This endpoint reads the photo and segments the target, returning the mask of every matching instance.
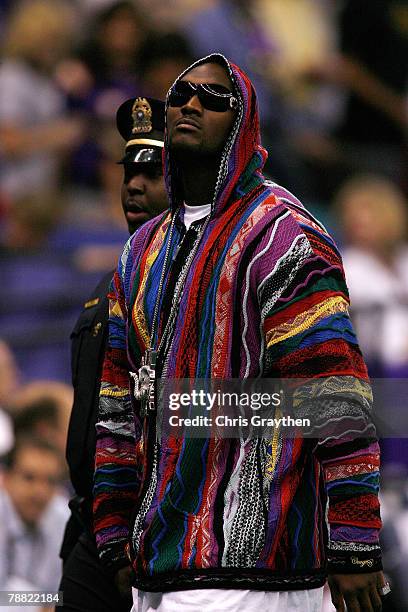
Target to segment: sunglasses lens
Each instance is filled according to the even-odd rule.
[[[180,107],[188,103],[193,96],[197,95],[203,107],[209,110],[217,112],[223,112],[236,107],[237,100],[226,87],[216,84],[202,84],[194,85],[187,81],[179,81],[170,89],[169,100],[169,106],[174,107]]]
[[[203,84],[203,88],[209,92],[212,93],[222,96],[227,96],[231,95],[231,94],[230,90],[226,87],[222,85],[218,84]]]
[[[183,81],[178,81],[172,88],[170,92],[169,99],[169,105],[173,107],[179,107],[185,104],[194,96],[196,92],[195,88],[191,86],[189,82]]]
[[[229,109],[229,99],[219,98],[207,92],[203,92],[199,97],[202,104],[206,109],[217,112],[224,112]]]
[[[228,89],[222,85],[214,84],[203,84],[198,86],[198,95],[203,106],[209,110],[217,112],[224,112],[235,107],[231,105],[231,101],[236,100]]]

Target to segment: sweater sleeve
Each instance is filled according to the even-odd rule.
[[[327,502],[326,513],[328,528],[327,559],[329,572],[354,573],[375,571],[381,569],[381,554],[379,544],[379,530],[381,526],[378,497],[379,485],[379,446],[371,416],[372,396],[366,368],[348,313],[349,299],[341,259],[329,235],[314,232],[297,236],[298,257],[287,258],[285,274],[281,276],[279,289],[274,276],[267,273],[258,297],[261,303],[265,348],[265,376],[294,380],[293,409],[297,417],[311,417],[311,440],[306,440],[320,465]]]
[[[130,516],[136,502],[140,481],[140,470],[141,424],[133,409],[130,393],[129,374],[129,366],[126,349],[126,328],[127,308],[124,287],[126,283],[127,271],[131,269],[129,242],[111,282],[109,297],[109,338],[102,371],[99,409],[96,427],[96,449],[94,483],[94,529],[98,550],[102,563],[113,573],[129,563],[125,550],[129,535]]]

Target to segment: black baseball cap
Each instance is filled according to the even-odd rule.
[[[116,120],[118,131],[126,142],[125,151],[125,155],[118,163],[122,164],[127,163],[162,163],[162,150],[164,146],[165,111],[165,102],[156,99],[145,97],[137,97],[125,101],[119,108],[116,115]]]

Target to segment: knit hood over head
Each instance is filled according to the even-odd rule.
[[[263,180],[262,169],[267,158],[267,152],[261,145],[258,107],[255,89],[247,75],[237,66],[226,59],[222,54],[214,53],[197,61],[190,66],[176,79],[175,83],[181,79],[190,71],[200,65],[207,63],[216,63],[226,68],[232,82],[235,95],[238,101],[236,119],[220,157],[220,164],[212,202],[212,216],[218,216],[228,204],[232,195],[234,200],[240,197],[248,190],[248,186]],[[168,133],[166,128],[164,154],[164,170],[166,186],[172,211],[176,210],[183,200],[180,170],[174,157],[169,149]],[[166,116],[168,105],[168,94],[166,104]]]

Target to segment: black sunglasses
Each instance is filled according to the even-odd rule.
[[[228,110],[232,110],[236,108],[238,104],[237,98],[224,86],[217,84],[210,84],[206,83],[196,84],[186,81],[177,81],[170,90],[168,100],[169,106],[174,107],[180,107],[188,103],[191,98],[197,95],[201,104],[205,109],[218,112],[224,112]]]

